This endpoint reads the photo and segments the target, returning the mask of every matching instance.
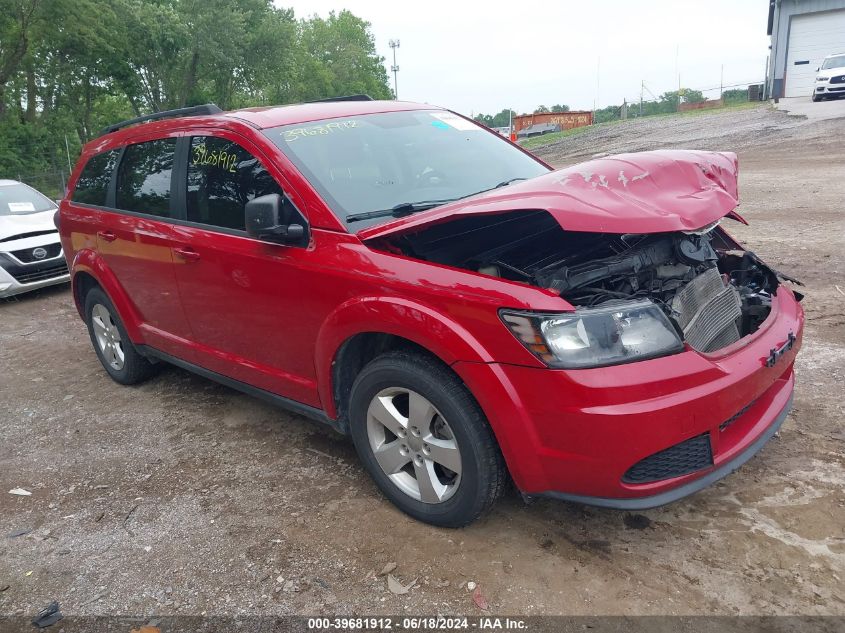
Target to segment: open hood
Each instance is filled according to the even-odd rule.
[[[546,210],[565,230],[599,233],[650,233],[697,230],[730,214],[736,219],[743,221],[734,211],[738,204],[738,165],[735,153],[676,150],[667,150],[616,155],[585,162],[531,179],[383,224],[365,228],[357,234],[363,241],[406,233],[445,222],[453,218],[510,212],[520,210]]]

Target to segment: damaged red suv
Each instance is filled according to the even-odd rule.
[[[741,247],[721,226],[738,220],[737,160],[731,153],[668,151],[612,156],[556,171],[499,135],[455,113],[426,105],[354,99],[225,112],[211,105],[158,114],[112,126],[85,147],[56,220],[72,273],[74,298],[105,371],[123,385],[147,379],[162,362],[175,364],[328,424],[351,437],[365,467],[385,495],[407,514],[441,527],[466,525],[492,506],[510,478],[522,493],[621,509],[642,509],[673,502],[723,477],[751,458],[777,430],[790,409],[794,383],[793,364],[801,342],[803,313],[788,278]]]

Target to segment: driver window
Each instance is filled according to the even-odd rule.
[[[253,198],[274,193],[284,195],[282,189],[257,158],[236,143],[222,138],[207,136],[198,136],[191,139],[187,176],[187,221],[225,228],[245,230],[244,207]]]

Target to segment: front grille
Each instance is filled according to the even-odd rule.
[[[20,261],[26,263],[30,263],[57,257],[61,251],[61,244],[56,243],[37,247],[12,251],[11,254]],[[42,254],[38,258],[36,254]]]
[[[663,480],[677,477],[713,466],[712,452],[709,434],[705,433],[687,440],[650,456],[638,462],[627,471],[622,478],[623,482],[638,484]]]
[[[832,84],[840,84],[845,83],[845,75],[841,75],[839,76],[831,77],[830,82]]]
[[[66,261],[62,260],[38,268],[33,270],[28,270],[25,272],[15,272],[11,273],[18,282],[23,284],[32,283],[53,278],[62,276],[68,274],[68,270]]]
[[[738,292],[733,286],[725,284],[718,269],[714,267],[699,275],[678,291],[672,302],[672,309],[677,321],[684,333],[684,338],[694,349],[704,352],[716,351],[740,339],[740,335],[737,325],[737,320],[741,315],[741,302]]]

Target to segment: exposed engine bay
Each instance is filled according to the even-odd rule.
[[[521,211],[492,216],[469,217],[426,228],[417,233],[390,238],[387,248],[412,257],[550,289],[577,307],[596,307],[606,303],[648,299],[664,312],[690,346],[704,353],[723,348],[756,331],[770,312],[772,299],[781,279],[794,280],[771,269],[752,253],[743,249],[715,224],[694,232],[639,234],[614,234],[565,231],[551,215],[543,211]]]

